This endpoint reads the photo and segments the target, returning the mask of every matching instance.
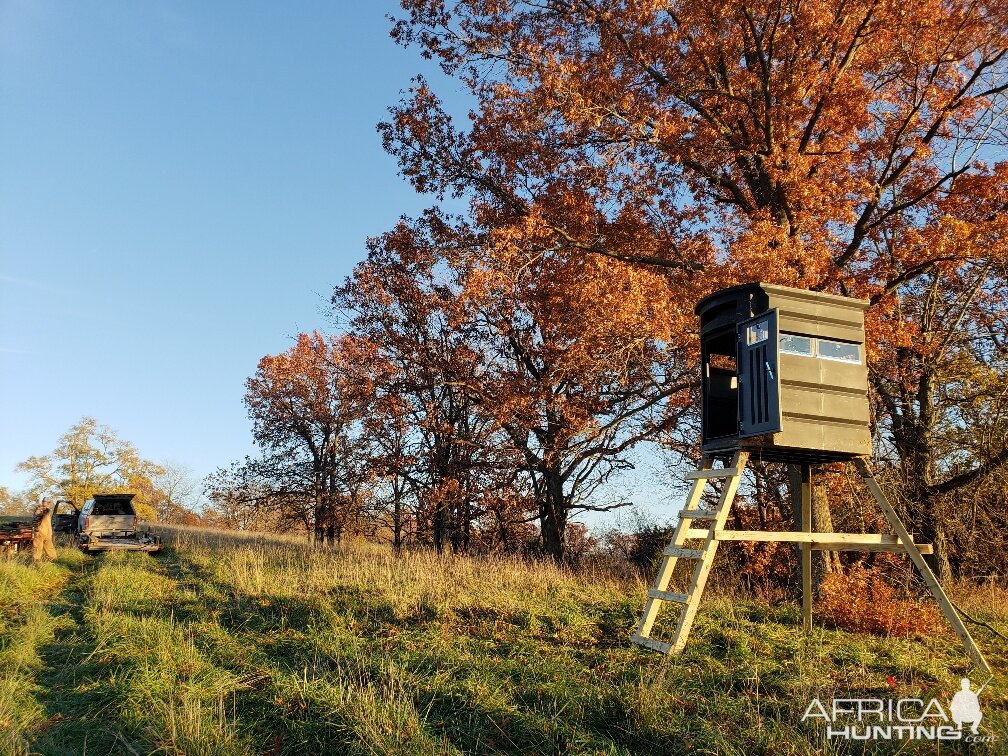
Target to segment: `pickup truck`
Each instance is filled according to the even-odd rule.
[[[132,502],[134,494],[96,494],[93,498],[88,500],[81,509],[79,516],[78,544],[81,550],[86,553],[108,550],[135,550],[151,552],[159,551],[161,547],[161,540],[158,536],[138,530],[139,520]]]

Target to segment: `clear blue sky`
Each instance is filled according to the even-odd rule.
[[[201,476],[253,450],[242,398],[244,381],[262,355],[286,350],[297,332],[329,325],[324,310],[332,289],[364,255],[364,241],[429,203],[398,178],[394,161],[383,152],[375,127],[416,72],[439,78],[417,53],[392,44],[385,14],[399,10],[394,2],[58,2],[47,0],[1,0],[0,16],[0,484],[19,490],[24,482],[14,466],[29,455],[49,452],[61,434],[85,414],[109,425],[150,459],[185,463]]]
[[[185,464],[199,477],[255,451],[241,396],[261,356],[285,351],[299,331],[332,328],[325,311],[331,290],[365,254],[365,238],[389,230],[401,214],[414,214],[431,202],[414,194],[382,149],[375,127],[417,73],[427,75],[455,113],[466,112],[462,91],[416,52],[392,44],[386,14],[399,12],[396,2],[101,2],[0,0],[0,484],[19,491],[26,482],[14,467],[29,455],[48,453],[71,425],[87,414],[110,426],[149,459]],[[640,469],[616,488],[653,502],[669,494],[654,487],[655,461],[646,454]]]

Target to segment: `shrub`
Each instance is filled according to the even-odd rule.
[[[613,562],[628,565],[632,571],[650,580],[658,568],[663,556],[662,552],[672,539],[675,529],[675,524],[671,522],[658,522],[651,514],[639,509],[632,509],[614,525],[602,533],[600,546]]]
[[[943,620],[936,606],[928,600],[920,600],[902,595],[887,578],[885,565],[869,566],[859,563],[851,566],[844,573],[830,573],[824,577],[820,590],[821,611],[829,623],[836,628],[885,636],[904,637],[935,634],[943,627]]]

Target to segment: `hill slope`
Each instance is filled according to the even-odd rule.
[[[297,543],[181,535],[162,555],[114,554],[91,558],[62,547],[57,562],[37,569],[22,562],[0,562],[0,753],[366,754],[533,753],[629,754],[637,753],[797,754],[862,752],[861,744],[827,744],[822,725],[799,721],[813,697],[913,697],[948,702],[967,663],[953,635],[922,641],[871,638],[822,629],[804,637],[796,608],[712,598],[702,609],[685,655],[673,660],[633,647],[626,641],[642,610],[645,585],[511,561],[393,554],[372,546],[311,554]],[[989,752],[1008,750],[1008,678],[1002,671],[983,694],[983,732],[997,737]],[[964,608],[1002,628],[1008,618],[1001,591],[986,597],[975,591]],[[1008,670],[1008,644],[980,629],[976,635],[995,669]],[[888,744],[876,742],[868,748],[888,752]]]

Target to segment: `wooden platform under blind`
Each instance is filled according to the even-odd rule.
[[[878,534],[852,533],[817,533],[811,531],[811,466],[802,465],[801,510],[802,531],[739,531],[725,528],[750,453],[739,449],[734,455],[728,467],[711,468],[712,458],[705,457],[699,469],[686,475],[692,486],[679,516],[679,522],[667,547],[653,586],[649,591],[643,615],[632,640],[639,645],[664,653],[677,653],[685,647],[719,544],[726,541],[751,541],[795,543],[801,550],[803,624],[808,632],[812,627],[812,587],[811,550],[844,551],[880,551],[906,554],[920,573],[942,612],[962,642],[967,653],[976,667],[986,675],[990,675],[990,667],[922,555],[931,552],[931,545],[915,543],[879,486],[866,462],[860,458],[853,462],[885,516],[893,532]],[[651,633],[660,611],[666,607],[678,613],[675,629],[668,639],[654,638]],[[689,586],[683,594],[668,589],[676,565],[681,559],[693,564]],[[709,510],[699,508],[705,488],[713,481],[721,482],[721,492],[716,506]]]

